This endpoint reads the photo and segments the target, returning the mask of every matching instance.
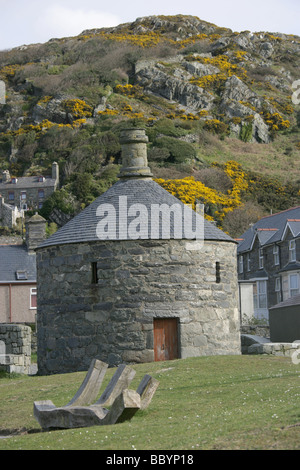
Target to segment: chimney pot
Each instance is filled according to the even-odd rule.
[[[136,128],[132,128],[130,129],[125,129],[121,131],[120,140],[122,151],[122,167],[120,171],[119,177],[124,179],[133,178],[150,178],[153,176],[149,167],[148,168],[147,149],[148,138],[144,129]]]

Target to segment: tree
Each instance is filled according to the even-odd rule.
[[[223,230],[229,233],[230,237],[237,238],[240,236],[248,229],[249,229],[250,225],[256,223],[260,219],[266,215],[262,208],[252,202],[248,201],[247,202],[233,210],[232,212],[228,212],[223,221]]]

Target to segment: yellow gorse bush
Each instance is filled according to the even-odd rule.
[[[214,74],[206,75],[202,77],[193,77],[190,82],[197,85],[202,88],[206,88],[219,86],[230,77],[234,75],[241,79],[247,78],[246,70],[231,62],[230,61],[228,56],[222,54],[215,57],[188,56],[187,60],[198,61],[203,64],[211,65],[217,67],[221,72]]]
[[[271,130],[274,131],[282,130],[287,129],[290,127],[290,122],[289,120],[285,120],[283,116],[279,113],[266,113],[264,117],[265,119],[266,124],[268,124]]]
[[[134,85],[128,84],[124,85],[118,84],[117,86],[116,84],[115,91],[116,93],[131,97],[138,97],[143,94],[143,88],[138,85]]]
[[[63,101],[63,105],[68,112],[69,112],[76,118],[91,117],[92,115],[92,107],[88,105],[85,101],[78,99],[71,99]]]
[[[225,194],[206,186],[201,181],[195,181],[194,177],[188,177],[181,179],[168,180],[160,179],[154,180],[169,192],[186,204],[191,204],[194,210],[198,201],[212,208],[213,216],[205,213],[205,217],[209,220],[216,220],[220,227],[226,214],[242,204],[241,196],[243,192],[247,190],[248,186],[247,176],[237,162],[233,161],[228,161],[225,166],[224,171],[231,178],[234,187]]]
[[[18,64],[11,64],[13,65],[8,65],[1,68],[0,71],[0,77],[5,79],[6,78],[13,77],[16,73],[16,72],[22,68],[22,66]]]
[[[226,123],[224,123],[217,119],[207,119],[204,124],[203,128],[208,131],[219,134],[225,133],[228,127]]]
[[[125,104],[121,110],[115,109],[107,109],[103,111],[99,111],[97,114],[104,117],[107,116],[107,117],[116,116],[123,116],[132,119],[136,118],[137,119],[141,119],[145,118],[144,114],[140,112],[134,112],[132,108],[128,103],[126,106]]]
[[[46,132],[51,128],[55,126],[59,128],[66,128],[75,129],[81,127],[87,120],[83,118],[74,120],[72,124],[60,124],[54,123],[48,120],[44,120],[40,123],[36,125],[29,124],[21,127],[15,131],[9,131],[2,135],[15,137],[16,136],[26,134],[32,131],[39,135]]]
[[[52,96],[46,96],[42,97],[38,102],[37,105],[41,106],[45,106],[52,98]]]
[[[221,73],[217,73],[217,74],[206,75],[202,77],[194,77],[190,79],[191,83],[200,87],[203,88],[217,87],[221,85],[222,83],[226,81],[227,77],[225,74]]]
[[[183,48],[198,41],[205,40],[212,42],[220,38],[220,34],[212,34],[208,35],[204,33],[200,33],[183,39],[176,40],[164,36],[160,33],[152,31],[140,33],[136,33],[125,28],[121,31],[117,32],[100,31],[88,34],[77,36],[78,40],[85,41],[97,37],[102,39],[120,42],[127,42],[133,45],[143,47],[152,47],[157,45],[162,42],[168,43],[176,46],[180,48]]]

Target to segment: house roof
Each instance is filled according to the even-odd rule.
[[[107,234],[107,239],[123,240],[131,238],[128,234],[130,229],[131,222],[139,216],[135,211],[139,209],[140,204],[147,208],[148,220],[144,219],[144,223],[141,223],[140,234],[139,238],[144,239],[159,238],[157,239],[179,238],[172,236],[177,222],[174,224],[172,216],[170,223],[170,236],[163,236],[160,223],[151,216],[151,209],[152,205],[160,205],[165,204],[168,209],[174,204],[180,205],[182,215],[186,205],[176,198],[150,178],[139,179],[131,178],[120,180],[80,213],[72,219],[55,233],[41,244],[39,248],[62,244],[85,242],[94,241],[99,241],[97,234],[97,227],[101,219],[102,221],[99,206],[103,209],[115,209],[116,218],[115,216],[116,225],[110,225]],[[231,242],[236,243],[233,239],[206,220],[204,222],[204,239]],[[202,217],[189,209],[185,210],[192,212],[193,224],[193,229],[195,229],[197,220],[204,221]],[[151,236],[151,229],[158,230],[158,237]],[[122,207],[120,197],[123,197],[122,202],[126,201],[127,210]],[[132,213],[126,211],[134,209]],[[111,206],[105,206],[106,203]],[[182,236],[183,239],[188,237]],[[182,219],[178,222],[182,223]]]
[[[22,245],[0,245],[0,283],[7,282],[22,282],[27,281],[36,282],[36,257],[35,253],[31,254],[28,253],[26,246]],[[19,280],[17,274],[17,273],[19,273]],[[25,275],[22,273],[26,273]]]
[[[296,270],[300,270],[300,262],[296,261],[292,262],[290,262],[283,268],[278,271],[279,272],[291,271]]]
[[[284,211],[279,212],[270,216],[264,217],[251,227],[242,235],[238,238],[238,252],[240,253],[251,250],[254,242],[257,236],[261,246],[267,245],[273,243],[279,242],[283,239],[287,229],[290,229],[294,237],[298,236],[300,233],[300,206],[297,206]]]
[[[293,306],[300,305],[300,295],[295,295],[297,296],[293,296],[269,308],[271,310],[279,308]],[[300,311],[299,312],[300,314]]]
[[[38,188],[55,187],[56,182],[57,183],[55,179],[47,177],[44,178],[43,181],[39,181],[39,177],[37,176],[33,176],[29,177],[18,177],[16,183],[13,183],[10,179],[10,181],[5,182],[2,180],[0,180],[0,193],[1,195],[1,190],[13,190],[17,189],[21,190],[23,189]]]

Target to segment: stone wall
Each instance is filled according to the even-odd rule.
[[[224,354],[240,354],[240,341],[236,263],[236,243],[206,241],[201,249],[196,241],[174,240],[128,240],[123,242],[111,241],[60,245],[37,250],[38,288],[37,331],[38,339],[38,373],[45,374],[87,370],[93,357],[97,357],[113,366],[125,362],[149,362],[154,360],[153,327],[153,318],[177,318],[179,325],[179,356],[183,358],[194,356]]]
[[[0,369],[10,373],[14,372],[27,374],[30,372],[31,360],[31,329],[29,326],[13,324],[0,324],[0,339],[1,345],[5,344],[5,348],[1,348],[0,365]]]
[[[242,325],[241,328],[241,334],[255,335],[258,336],[265,338],[270,339],[270,327],[267,325]]]
[[[26,190],[26,199],[22,200],[22,203],[27,204],[31,208],[39,208],[39,203],[43,203],[55,190],[54,186],[41,186],[41,188],[37,187],[19,188],[16,186],[11,185],[9,189],[1,189],[1,193],[7,203],[9,200],[9,193],[14,192],[14,198],[11,202],[19,207],[21,194]],[[44,192],[42,197],[39,196],[39,189],[42,189]]]
[[[18,207],[12,206],[9,205],[4,202],[4,197],[0,196],[0,226],[9,227],[7,228],[12,228],[16,225],[17,219],[22,217],[22,214],[24,212],[19,210]]]

